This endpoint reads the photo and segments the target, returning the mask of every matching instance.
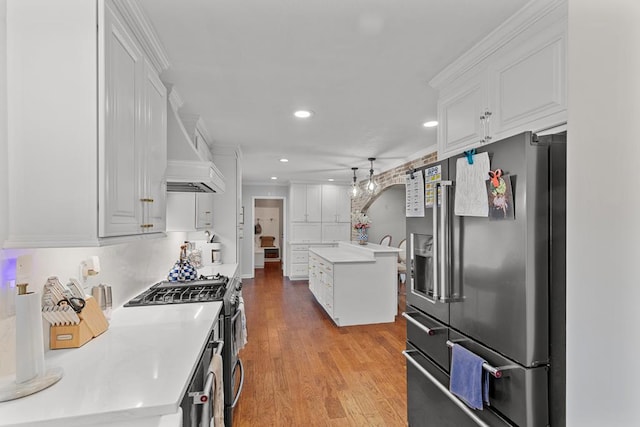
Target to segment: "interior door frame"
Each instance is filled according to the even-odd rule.
[[[255,225],[256,217],[255,211],[256,207],[256,200],[263,200],[267,199],[272,200],[282,200],[282,240],[280,243],[280,253],[281,267],[284,276],[286,261],[286,252],[285,248],[287,240],[287,198],[284,196],[252,196],[252,206],[251,204],[253,226]],[[255,276],[255,254],[256,244],[253,231],[250,236],[252,236],[251,255],[252,274]]]

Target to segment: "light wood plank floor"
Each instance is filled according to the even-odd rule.
[[[248,345],[240,352],[246,372],[244,389],[234,414],[234,427],[247,426],[406,426],[406,364],[401,352],[405,346],[405,320],[398,314],[395,323],[338,328],[315,301],[309,290],[307,281],[290,281],[282,276],[279,262],[272,262],[257,270],[255,279],[243,279],[243,294],[245,302],[248,330]],[[400,307],[404,310],[404,296],[400,296]]]

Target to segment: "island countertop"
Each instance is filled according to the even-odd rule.
[[[357,242],[339,242],[337,247],[310,247],[309,252],[315,254],[332,263],[368,263],[375,262],[377,256],[391,254],[396,254],[400,252],[400,249],[376,244],[361,245]]]

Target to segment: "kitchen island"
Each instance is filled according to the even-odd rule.
[[[334,247],[309,247],[309,288],[317,301],[338,326],[344,326],[393,322],[397,313],[397,256],[401,249],[374,244],[361,245],[356,242],[340,242]]]
[[[101,426],[177,427],[182,424],[181,403],[200,356],[207,343],[211,331],[215,328],[222,306],[222,302],[177,304],[137,307],[120,307],[113,311],[109,329],[79,348],[47,351],[45,355],[47,368],[58,367],[63,369],[63,377],[59,382],[40,392],[16,400],[0,403],[0,426],[44,426],[48,427]],[[219,273],[232,276],[236,273],[237,263],[203,268],[199,272],[203,274]]]

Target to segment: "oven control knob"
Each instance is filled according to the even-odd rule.
[[[206,403],[208,400],[208,396],[204,395],[200,397],[200,401],[203,403]]]
[[[242,288],[242,282],[240,281],[239,280],[236,284],[236,290],[241,290]]]

